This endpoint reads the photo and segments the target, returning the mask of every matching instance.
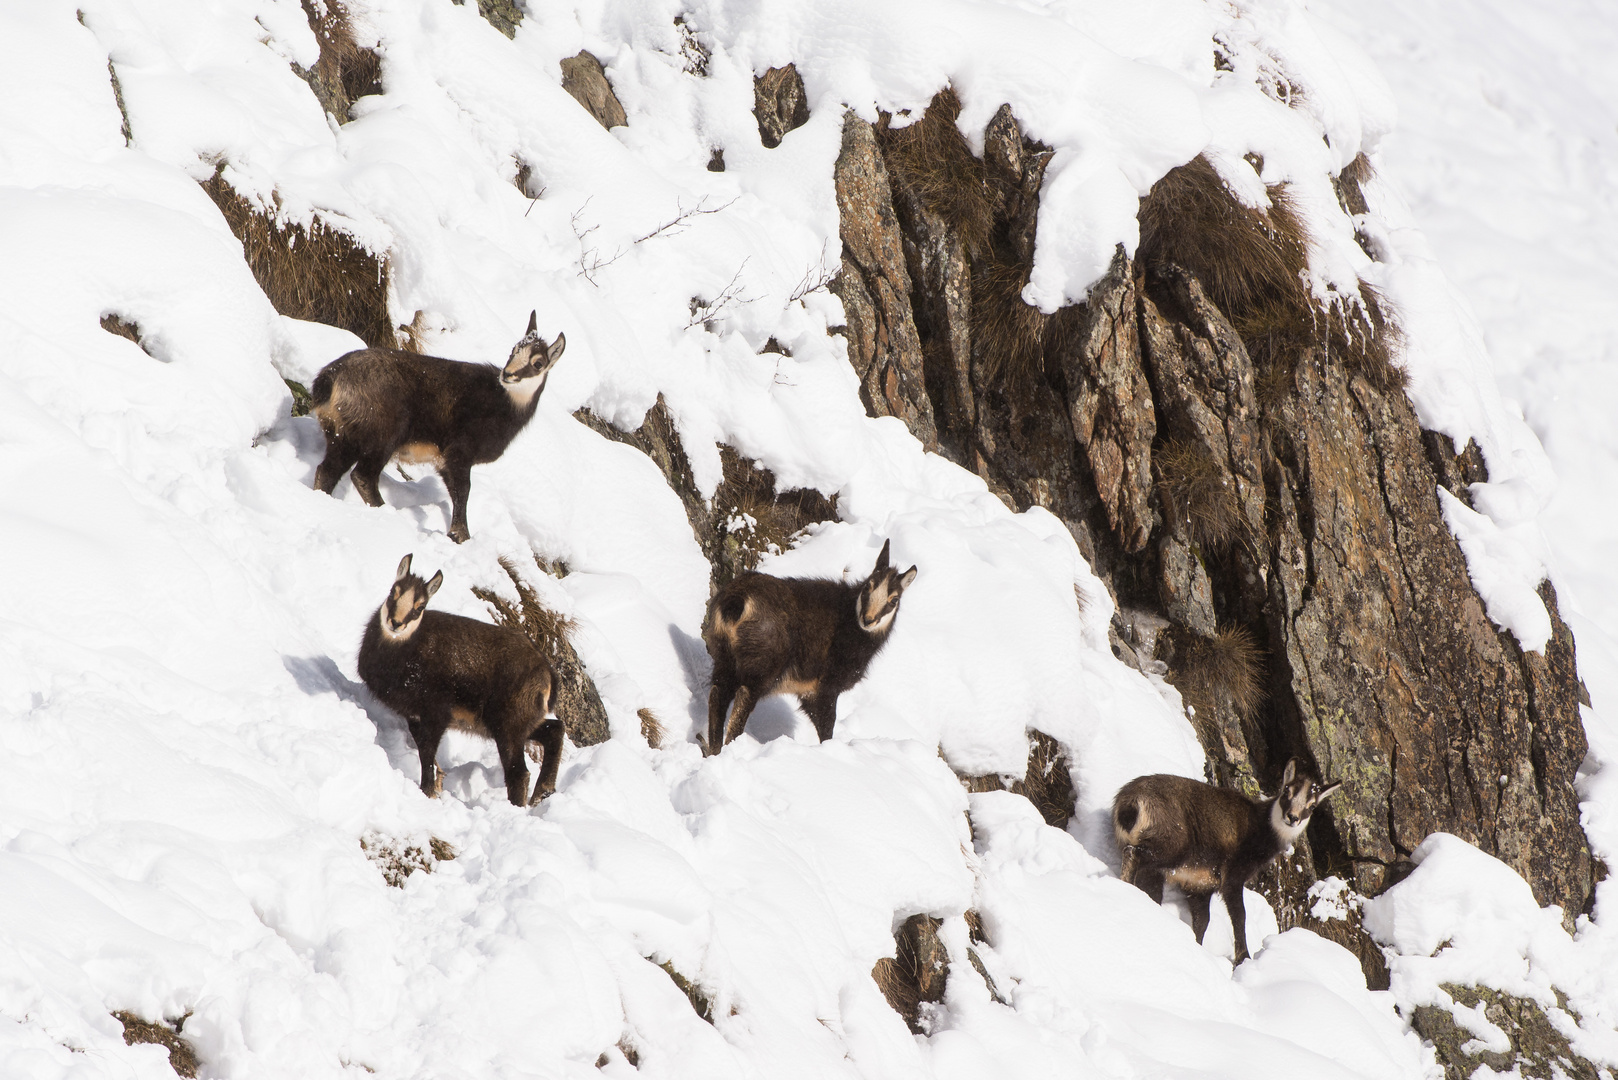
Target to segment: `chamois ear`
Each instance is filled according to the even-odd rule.
[[[412,561],[413,553],[404,556],[399,565],[396,574],[396,581],[401,580],[409,574]]]
[[[1337,790],[1342,786],[1342,782],[1338,780],[1320,790],[1316,797],[1317,804],[1322,801]]]
[[[526,334],[531,335],[535,334],[537,330],[537,309],[531,311],[530,320],[528,324]]]
[[[915,578],[917,573],[917,567],[913,566],[899,577],[899,589],[902,590],[909,587]]]
[[[1296,775],[1297,761],[1294,757],[1287,762],[1281,784],[1283,788],[1292,783]]]
[[[873,572],[874,573],[887,569],[889,566],[889,550],[890,540],[885,540],[874,567]]]
[[[441,585],[443,580],[442,570],[440,570],[426,583],[426,596],[429,599],[437,592]]]
[[[558,361],[566,347],[566,341],[565,334],[559,334],[557,339],[547,347],[547,367],[553,365]]]

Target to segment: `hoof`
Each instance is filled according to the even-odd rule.
[[[470,538],[468,528],[461,526],[452,526],[448,532],[449,539],[458,544],[467,542]]]

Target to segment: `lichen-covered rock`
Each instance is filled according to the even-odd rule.
[[[562,86],[571,95],[606,129],[627,124],[627,115],[606,76],[600,61],[593,54],[582,50],[575,56],[561,60]]]
[[[755,97],[754,113],[763,145],[767,148],[778,147],[786,134],[808,122],[810,116],[804,84],[794,64],[789,64],[782,67],[771,68],[754,79]]]
[[[1410,1017],[1413,1028],[1435,1047],[1447,1080],[1469,1080],[1482,1067],[1501,1074],[1515,1069],[1518,1076],[1540,1080],[1599,1080],[1596,1065],[1572,1052],[1569,1038],[1539,1003],[1486,987],[1442,985],[1455,1004],[1468,1009],[1482,1008],[1484,1018],[1506,1036],[1510,1046],[1502,1048],[1457,1021],[1449,1008],[1438,1005],[1418,1006]],[[1576,1024],[1578,1019],[1566,1009],[1566,996],[1556,991],[1558,1005],[1551,1007],[1564,1027]]]

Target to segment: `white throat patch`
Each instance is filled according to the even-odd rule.
[[[886,632],[895,618],[897,609],[895,609],[887,612],[873,624],[864,627],[866,632],[874,635]]]
[[[502,384],[514,406],[520,410],[525,410],[544,386],[549,372],[545,372],[535,376],[512,383],[506,381]]]
[[[1310,819],[1307,815],[1296,826],[1288,824],[1282,806],[1281,798],[1277,798],[1271,807],[1270,816],[1271,823],[1277,837],[1285,848],[1290,851],[1296,840],[1306,828]]]

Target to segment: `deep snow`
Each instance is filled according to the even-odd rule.
[[[1118,242],[1133,246],[1136,196],[1203,146],[1252,199],[1263,192],[1242,154],[1263,154],[1266,182],[1289,180],[1316,237],[1310,276],[1322,295],[1373,279],[1411,313],[1413,392],[1425,419],[1484,445],[1494,474],[1472,525],[1490,552],[1512,536],[1530,555],[1500,560],[1491,613],[1532,646],[1533,604],[1517,603],[1545,560],[1534,517],[1549,496],[1550,465],[1489,376],[1488,358],[1388,181],[1377,186],[1390,259],[1372,264],[1332,197],[1328,176],[1391,130],[1395,96],[1357,49],[1290,3],[727,3],[683,11],[711,54],[706,78],[685,71],[675,2],[536,4],[512,42],[449,0],[378,0],[350,5],[384,56],[384,90],[336,127],[288,65],[313,63],[316,42],[292,0],[94,0],[0,8],[0,441],[12,488],[0,511],[9,578],[0,622],[0,741],[13,763],[0,814],[0,1074],[33,1077],[167,1075],[160,1050],[124,1047],[110,1010],[181,1017],[211,1076],[567,1076],[632,1074],[619,1042],[654,1076],[1430,1076],[1430,1058],[1339,947],[1292,930],[1231,976],[1228,919],[1198,948],[1183,919],[1115,879],[1104,809],[1121,781],[1148,771],[1200,774],[1201,754],[1173,690],[1114,661],[1105,639],[1112,603],[1054,517],[1010,512],[973,475],[922,451],[899,422],[865,417],[825,290],[790,297],[839,251],[832,176],[843,110],[916,109],[953,79],[972,132],[1004,101],[1057,152],[1044,196],[1031,302],[1080,298]],[[358,339],[273,312],[199,181],[220,166],[234,186],[294,221],[318,212],[391,256],[393,314],[452,358],[502,360],[530,310],[570,342],[532,424],[501,461],[475,470],[468,545],[450,544],[441,482],[385,476],[383,510],[308,490],[322,442],[312,419],[291,417],[283,377],[303,380]],[[864,575],[883,538],[920,571],[889,646],[841,708],[836,740],[823,746],[789,702],[772,700],[724,756],[704,761],[691,739],[706,710],[700,624],[709,573],[677,501],[649,460],[571,419],[579,405],[632,428],[661,392],[672,408],[700,485],[719,481],[718,440],[762,461],[786,484],[839,492],[840,517],[766,565],[777,572]],[[405,551],[447,577],[436,606],[483,617],[470,586],[508,587],[497,557],[541,555],[573,570],[534,585],[580,625],[578,647],[606,701],[615,738],[566,757],[557,795],[531,813],[507,806],[492,747],[463,736],[445,739],[445,798],[423,799],[407,734],[355,681],[358,634]],[[1575,993],[1595,1045],[1618,1018],[1606,926],[1586,925],[1573,944],[1510,881],[1442,848],[1384,908],[1388,940],[1419,953],[1444,905],[1406,902],[1494,874],[1492,918],[1535,943],[1530,972]],[[899,921],[921,911],[943,918],[953,977],[926,1039],[913,1038],[869,977]],[[1021,774],[1032,724],[1069,746],[1080,803],[1069,833],[1049,828],[1019,796],[965,793],[953,772]],[[753,72],[791,60],[804,72],[813,118],[772,151],[760,147],[751,113]],[[601,57],[631,120],[607,133],[560,89],[557,63],[584,47]],[[359,840],[452,843],[459,856],[389,889]],[[1007,1006],[967,964],[966,909],[979,910],[994,946],[974,945]],[[713,1000],[711,1027],[656,965],[667,961]],[[1530,951],[1497,934],[1472,950],[1497,972]],[[641,743],[636,709],[651,707],[672,729],[663,751]],[[1615,800],[1592,799],[1592,836],[1612,850]],[[142,325],[145,351],[97,326],[109,311]],[[1281,73],[1310,89],[1295,109],[1262,92]],[[1274,914],[1250,895],[1250,940],[1275,932]],[[724,209],[636,242],[692,207]],[[124,147],[110,61],[135,135]],[[1236,70],[1216,73],[1210,41],[1217,33]],[[691,307],[733,297],[707,328]],[[771,336],[793,355],[756,355]]]

